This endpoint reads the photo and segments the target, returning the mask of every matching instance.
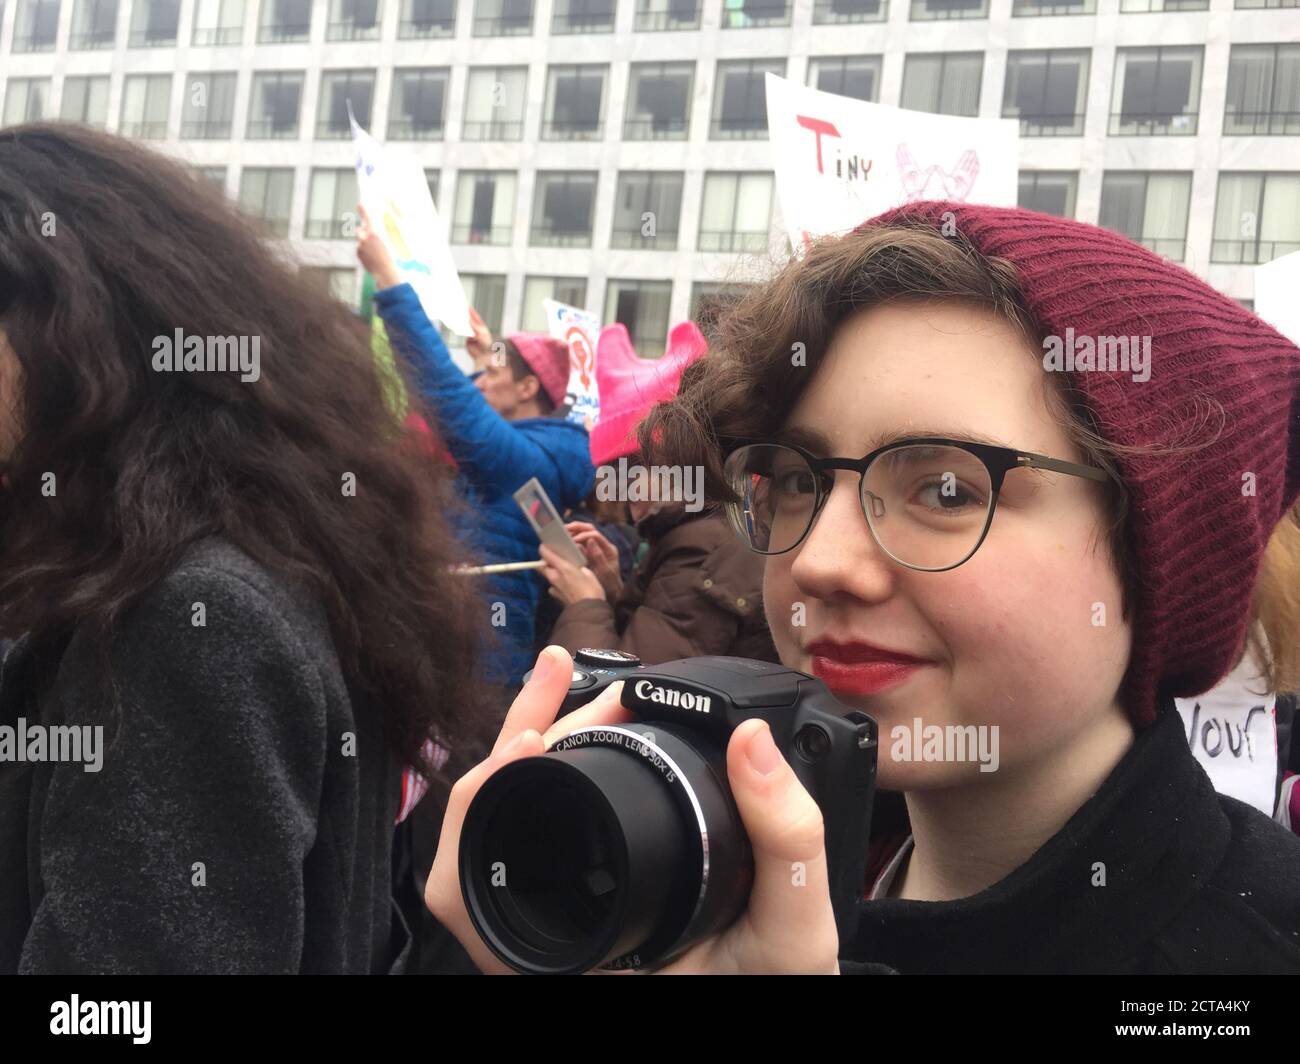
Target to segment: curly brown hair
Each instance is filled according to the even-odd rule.
[[[267,568],[304,583],[321,597],[348,685],[380,709],[389,745],[410,764],[423,765],[420,749],[430,734],[455,744],[478,706],[475,587],[448,570],[461,555],[446,518],[454,503],[449,465],[407,441],[386,405],[370,346],[348,310],[278,256],[220,194],[180,164],[122,138],[69,125],[35,124],[0,131],[0,326],[19,362],[20,376],[4,397],[21,431],[5,466],[0,503],[0,633],[43,639],[79,626],[97,641],[105,662],[115,623],[203,537],[222,536]],[[153,341],[181,329],[186,336],[259,337],[261,376],[243,381],[238,372],[154,372]],[[348,473],[355,475],[355,497],[340,488]],[[51,473],[58,489],[47,497],[41,490]]]
[[[685,369],[677,399],[657,405],[639,427],[640,447],[655,463],[703,466],[706,497],[715,504],[737,499],[721,473],[728,446],[738,440],[768,438],[783,424],[817,370],[837,329],[849,316],[874,305],[910,300],[949,299],[983,307],[1016,326],[1032,349],[1040,349],[1044,333],[1025,305],[1013,263],[983,254],[961,236],[943,237],[931,227],[914,223],[868,227],[814,241],[802,258],[789,260],[767,281],[742,292],[712,325],[709,355]],[[1124,611],[1127,617],[1136,579],[1125,533],[1127,501],[1116,459],[1126,451],[1103,438],[1084,403],[1063,374],[1044,374],[1045,395],[1085,460],[1111,474],[1102,491],[1109,540],[1125,590]]]

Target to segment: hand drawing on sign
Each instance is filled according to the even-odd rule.
[[[896,152],[899,172],[905,195],[905,203],[925,199],[932,180],[937,177],[945,199],[964,202],[972,190],[980,168],[978,154],[971,148],[962,153],[951,173],[937,164],[932,164],[923,170],[915,160],[909,147],[904,143],[900,143]]]

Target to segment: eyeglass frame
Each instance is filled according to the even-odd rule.
[[[859,483],[857,492],[860,508],[874,542],[890,559],[907,568],[922,572],[943,572],[953,570],[971,559],[987,537],[1006,474],[1015,468],[1036,468],[1101,482],[1111,482],[1111,474],[1098,467],[1072,462],[1014,448],[944,437],[914,437],[890,442],[857,459],[838,457],[819,458],[802,446],[790,442],[754,439],[732,439],[723,456],[723,468],[731,457],[745,447],[762,445],[789,449],[804,458],[813,473],[816,490],[813,508],[804,531],[792,545],[779,551],[763,551],[756,549],[740,524],[740,512],[737,503],[727,503],[724,507],[733,530],[750,550],[765,557],[776,556],[795,550],[807,539],[833,489],[823,490],[826,471],[849,470],[858,473]],[[870,466],[880,456],[891,451],[917,445],[954,447],[974,455],[985,467],[990,479],[990,497],[986,519],[977,542],[964,557],[951,565],[934,568],[913,565],[900,559],[879,540],[867,510],[865,476]]]

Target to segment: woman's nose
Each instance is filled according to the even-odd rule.
[[[899,567],[878,545],[867,523],[857,494],[858,484],[855,474],[841,472],[807,536],[798,548],[791,566],[791,575],[801,591],[820,600],[847,594],[866,601],[880,601],[892,594]]]

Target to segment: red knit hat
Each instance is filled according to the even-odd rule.
[[[546,334],[517,332],[508,334],[507,339],[512,342],[533,374],[537,376],[542,389],[557,407],[563,403],[566,395],[569,377],[569,350],[563,342]]]
[[[1072,371],[1068,375],[1110,443],[1157,448],[1213,440],[1211,445],[1188,452],[1118,457],[1118,464],[1130,498],[1129,530],[1137,571],[1132,654],[1121,697],[1139,727],[1153,722],[1160,697],[1196,695],[1212,687],[1233,668],[1242,652],[1259,565],[1272,531],[1300,492],[1300,349],[1266,323],[1186,270],[1109,230],[1026,210],[923,201],[892,210],[860,225],[916,224],[959,235],[983,254],[1008,260],[1016,269],[1024,299],[1045,335],[1151,337],[1149,380],[1135,380],[1130,372]]]

